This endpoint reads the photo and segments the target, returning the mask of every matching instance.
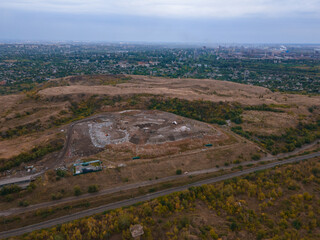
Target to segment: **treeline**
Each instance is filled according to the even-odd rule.
[[[27,163],[33,161],[39,160],[40,159],[44,156],[48,154],[62,149],[63,147],[63,141],[58,141],[58,140],[50,143],[46,145],[34,147],[31,151],[22,153],[16,156],[9,159],[0,159],[0,172],[2,172],[11,169],[11,168],[20,166],[23,163]]]
[[[17,185],[8,185],[10,186],[5,186],[1,188],[0,193],[1,196],[3,196],[11,194],[20,192],[23,189]]]
[[[13,128],[9,128],[7,131],[3,131],[0,136],[0,140],[3,139],[7,139],[20,136],[31,133],[44,130],[45,128],[42,124],[40,120],[36,120],[36,121],[22,125],[17,126]]]
[[[241,114],[243,110],[240,104],[234,103],[227,103],[221,102],[217,103],[209,101],[205,101],[199,100],[191,101],[175,98],[168,98],[154,97],[149,100],[148,109],[154,109],[169,112],[182,116],[202,121],[209,123],[214,123],[222,125],[226,124],[226,120],[230,120],[236,123],[242,123]]]
[[[235,178],[218,183],[189,188],[188,190],[167,195],[148,202],[141,203],[124,209],[119,209],[57,226],[53,228],[34,232],[14,239],[36,240],[53,239],[76,239],[81,240],[122,238],[123,239],[132,239],[130,232],[130,226],[137,224],[143,225],[144,233],[140,239],[262,239],[320,239],[320,216],[316,213],[320,211],[318,186],[320,181],[320,163],[314,159],[310,161],[276,168],[249,174],[242,178]]]
[[[226,124],[226,120],[230,120],[236,123],[241,123],[242,121],[241,115],[243,108],[240,104],[234,103],[233,104],[221,102],[217,103],[199,100],[195,101],[191,101],[175,98],[163,98],[163,97],[146,94],[137,94],[139,95],[125,96],[103,96],[99,97],[95,95],[77,102],[71,102],[70,112],[71,116],[59,118],[52,118],[52,124],[57,126],[64,124],[90,116],[100,111],[102,106],[112,106],[119,110],[135,107],[143,109],[158,110],[170,112],[182,116],[210,123]]]
[[[252,110],[259,111],[263,111],[278,112],[284,112],[283,110],[277,109],[271,106],[266,104],[264,104],[260,105],[248,106],[244,107],[244,110],[248,110],[248,111]]]
[[[274,154],[283,153],[292,151],[296,148],[300,147],[304,144],[310,143],[320,138],[320,119],[315,123],[300,123],[294,128],[287,128],[283,134],[279,135],[272,134],[270,135],[265,135],[255,134],[251,132],[243,130],[241,126],[236,126],[231,128],[232,131],[246,138],[256,142],[270,151]]]

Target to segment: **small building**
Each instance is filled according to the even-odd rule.
[[[102,162],[99,160],[96,160],[92,161],[79,163],[75,163],[73,166],[73,175],[85,174],[90,172],[94,172],[101,171],[102,169]]]

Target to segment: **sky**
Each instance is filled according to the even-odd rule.
[[[120,42],[168,42],[191,43],[314,43],[320,44],[320,0],[173,0],[0,0],[0,40],[41,41],[59,41]]]

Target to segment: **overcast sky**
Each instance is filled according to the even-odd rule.
[[[202,0],[0,0],[0,40],[48,40],[55,41],[59,40],[88,41],[126,41],[159,42],[192,42],[215,43],[320,43],[320,0]]]

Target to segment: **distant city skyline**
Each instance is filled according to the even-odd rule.
[[[78,0],[11,0],[1,0],[0,5],[0,40],[33,41],[74,41],[97,42],[117,42],[122,41],[126,42],[201,43],[213,44],[218,43],[264,43],[268,44],[279,43],[297,43],[316,44],[320,43],[320,0],[307,0],[303,1],[291,0],[276,1],[272,0],[227,0],[223,1],[213,0],[200,0],[196,1],[186,0],[151,0],[147,1],[137,0],[130,1],[126,0],[111,1],[95,0],[90,1]]]

